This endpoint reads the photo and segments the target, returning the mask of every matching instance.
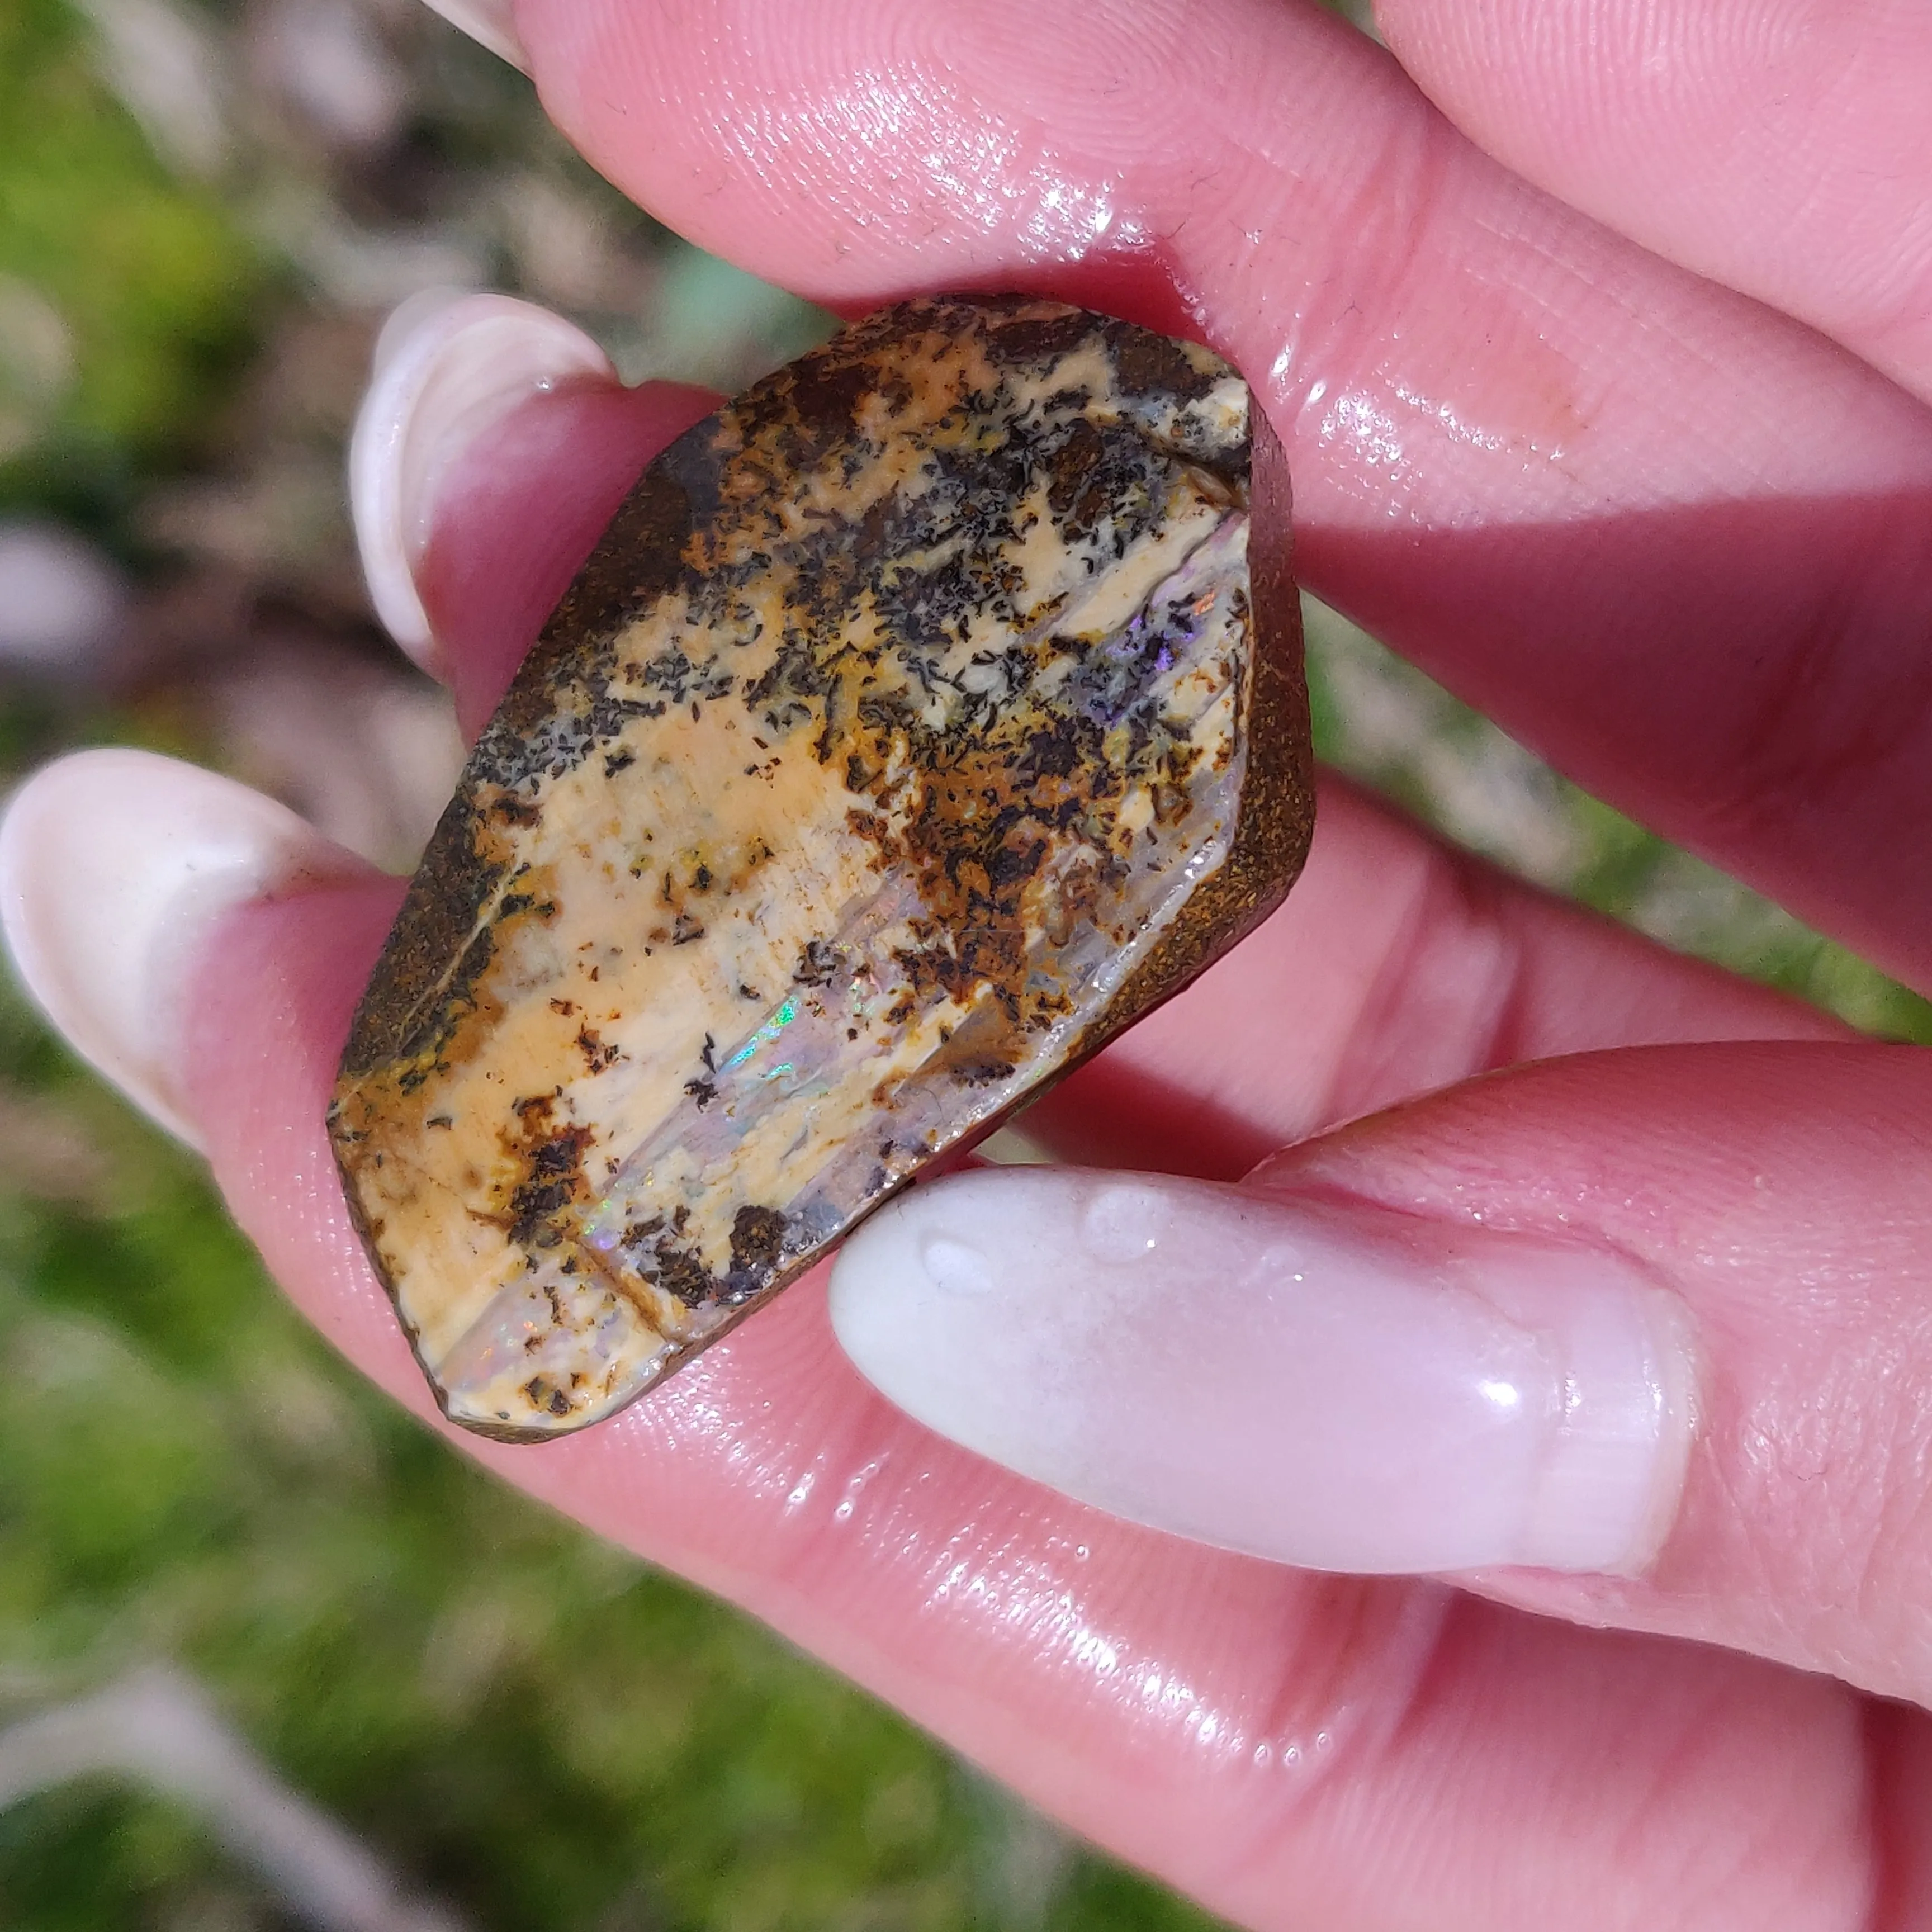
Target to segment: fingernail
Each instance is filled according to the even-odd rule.
[[[886,1396],[940,1433],[1010,1468],[1120,1516],[1200,1540],[1312,1568],[1369,1573],[1438,1573],[1511,1565],[1634,1574],[1655,1554],[1675,1514],[1691,1436],[1694,1373],[1688,1324],[1678,1300],[1620,1256],[1580,1244],[1452,1226],[1330,1198],[1294,1202],[1202,1183],[1042,1169],[968,1172],[916,1190],[866,1223],[842,1249],[831,1279],[832,1320],[848,1354]]]
[[[223,776],[138,750],[80,752],[40,770],[16,790],[0,820],[0,922],[18,979],[69,1044],[152,1118],[192,1148],[202,1143],[183,1100],[178,1064],[182,996],[214,923],[232,907],[296,883],[365,874],[367,868],[280,805]]]
[[[434,11],[526,75],[530,71],[529,59],[518,34],[511,0],[426,0]]]
[[[444,668],[416,580],[442,488],[455,464],[478,436],[531,398],[574,380],[616,380],[610,359],[592,339],[560,316],[535,305],[498,295],[439,290],[412,296],[388,320],[375,349],[372,382],[362,404],[350,443],[350,501],[366,579],[377,615],[408,655],[434,674]]]

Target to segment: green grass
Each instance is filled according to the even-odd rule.
[[[204,446],[204,423],[250,334],[251,312],[268,283],[269,268],[214,193],[172,178],[94,74],[86,26],[61,0],[9,0],[0,10],[0,507],[52,508],[111,528],[145,472],[182,463]]]

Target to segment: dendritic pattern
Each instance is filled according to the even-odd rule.
[[[766,380],[680,439],[645,472],[472,754],[356,1016],[329,1122],[352,1211],[446,1412],[484,1433],[527,1439],[580,1427],[631,1400],[797,1274],[890,1193],[1175,988],[1279,902],[1301,864],[1311,822],[1306,710],[1285,525],[1250,559],[1249,393],[1210,352],[1058,303],[1017,299],[913,302],[880,313]]]

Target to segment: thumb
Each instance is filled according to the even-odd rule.
[[[1783,1043],[1676,1046],[1579,1055],[1469,1082],[1274,1156],[1240,1186],[1069,1170],[979,1171],[916,1190],[848,1243],[832,1284],[836,1329],[861,1370],[921,1420],[992,1460],[1120,1515],[1182,1535],[1300,1565],[1354,1571],[1478,1573],[1486,1594],[1594,1623],[1670,1631],[1822,1670],[1886,1694],[1932,1697],[1932,1655],[1922,1636],[1932,1581],[1932,1198],[1924,1182],[1932,1123],[1932,1064],[1910,1048]]]

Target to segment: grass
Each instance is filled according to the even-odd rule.
[[[96,75],[84,22],[59,0],[9,0],[0,10],[0,508],[55,509],[88,524],[114,526],[149,472],[188,460],[202,444],[202,426],[249,339],[251,312],[268,278],[269,267],[214,193],[171,176]]]

